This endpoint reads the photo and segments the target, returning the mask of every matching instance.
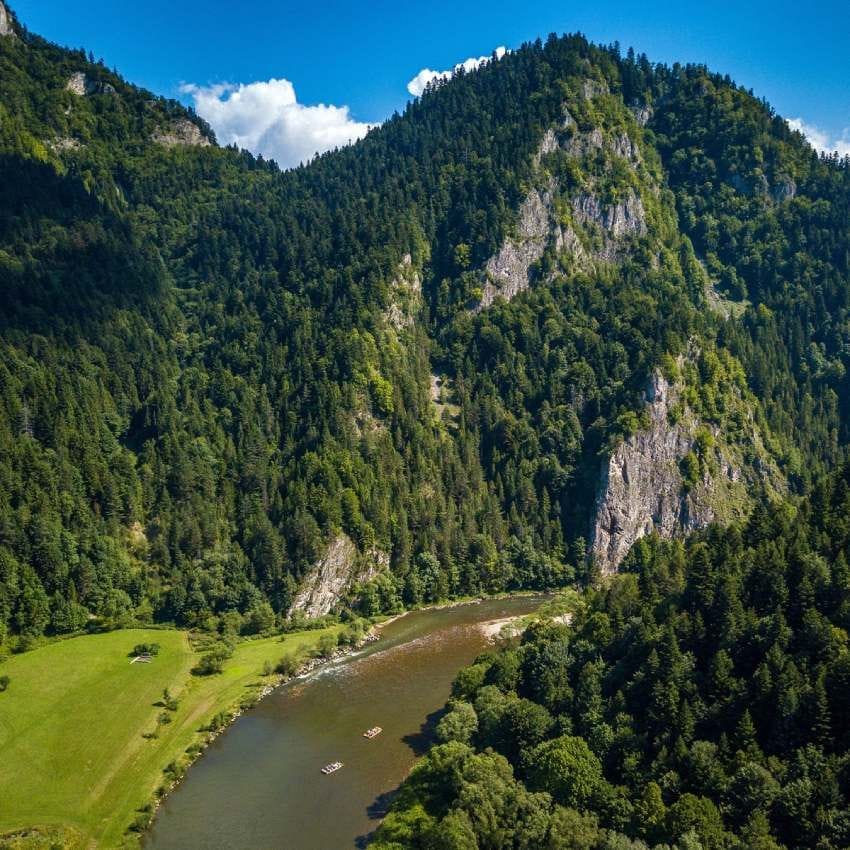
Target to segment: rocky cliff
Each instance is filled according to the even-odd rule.
[[[776,465],[766,452],[757,428],[750,419],[746,441],[748,452],[755,460],[747,465],[739,448],[728,443],[721,428],[703,423],[690,409],[684,399],[681,382],[670,383],[659,370],[651,376],[645,392],[647,425],[621,442],[602,465],[598,493],[590,530],[591,556],[602,573],[614,572],[635,542],[654,531],[666,539],[682,536],[716,521],[725,522],[742,517],[749,508],[752,488],[760,486],[775,490],[782,486]],[[690,460],[700,472],[687,482],[683,471]]]
[[[554,234],[552,215],[552,191],[533,189],[524,200],[520,208],[516,235],[505,240],[498,253],[489,259],[484,270],[486,280],[481,299],[475,310],[486,309],[497,296],[509,300],[529,287],[529,273],[532,265],[542,257],[548,241]]]
[[[210,145],[210,141],[205,137],[199,127],[188,119],[180,119],[172,122],[169,126],[154,133],[152,139],[157,143],[167,147],[171,147],[183,145],[205,147]]]
[[[13,36],[15,33],[12,17],[3,2],[0,0],[0,36]]]
[[[75,72],[69,78],[66,84],[66,89],[70,92],[80,97],[84,97],[95,94],[107,94],[112,95],[116,94],[115,88],[110,84],[89,79],[85,73],[81,72]]]
[[[657,194],[658,188],[646,168],[638,144],[629,132],[595,126],[583,129],[565,106],[563,121],[545,132],[534,157],[537,185],[529,191],[520,206],[514,232],[505,239],[498,252],[487,261],[482,273],[482,295],[473,309],[475,313],[490,306],[497,297],[510,300],[531,285],[534,267],[550,247],[563,265],[575,269],[587,269],[598,263],[617,263],[634,240],[648,234],[647,215],[642,194]],[[609,163],[619,160],[626,177],[622,185],[612,185],[592,175],[599,170],[599,162]],[[606,94],[592,81],[583,89],[582,98],[589,100]],[[624,110],[624,119],[636,137],[640,132],[638,120],[630,110]],[[570,176],[577,170],[585,176],[577,185]],[[612,169],[601,168],[602,175]]]
[[[330,613],[346,592],[357,583],[368,581],[390,565],[386,553],[373,549],[361,557],[353,541],[345,533],[340,533],[329,543],[325,552],[304,578],[300,588],[288,612],[290,616],[299,611],[309,617],[318,617]]]
[[[421,307],[422,297],[422,280],[419,272],[413,264],[411,253],[407,253],[403,257],[396,274],[391,283],[391,298],[388,306],[384,313],[384,320],[397,331],[412,325],[415,319],[416,314]]]

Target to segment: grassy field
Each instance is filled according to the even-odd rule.
[[[202,738],[200,731],[214,715],[236,705],[263,683],[262,666],[297,648],[313,648],[324,634],[337,632],[338,627],[240,643],[220,675],[196,677],[189,673],[199,658],[184,632],[134,629],[80,637],[53,643],[11,658],[0,665],[0,674],[10,676],[9,688],[0,698],[0,836],[33,827],[63,831],[62,846],[115,847],[134,843],[128,827],[159,786],[168,782],[162,770]],[[179,703],[171,723],[161,726],[157,738],[143,737],[156,729],[162,706],[157,705],[166,686]],[[141,642],[159,642],[161,650],[152,663],[130,663],[129,651]],[[51,846],[33,836],[21,846]]]

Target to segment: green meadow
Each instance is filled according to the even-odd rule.
[[[130,629],[57,641],[8,659],[0,665],[0,673],[11,680],[7,690],[0,694],[0,832],[0,847],[112,847],[134,844],[136,835],[128,829],[159,787],[171,782],[164,770],[171,762],[187,761],[186,749],[204,740],[204,728],[216,714],[236,707],[264,685],[263,669],[290,652],[315,648],[324,634],[337,634],[339,626],[239,643],[220,674],[198,678],[190,673],[200,656],[192,647],[185,631]],[[161,649],[151,663],[132,663],[129,654],[136,644],[156,641]],[[157,723],[164,710],[161,700],[165,687],[178,702],[167,724]]]

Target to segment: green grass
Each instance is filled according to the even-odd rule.
[[[116,847],[135,842],[128,828],[140,808],[150,801],[157,787],[168,782],[162,770],[171,762],[180,759],[190,745],[203,739],[200,731],[215,714],[235,707],[263,683],[262,670],[266,662],[276,663],[286,652],[314,647],[323,634],[339,632],[340,626],[240,643],[220,675],[198,678],[189,672],[199,658],[184,632],[164,630],[125,630],[56,642],[8,659],[0,669],[12,681],[0,700],[0,836],[37,827],[43,831],[63,831],[61,846]],[[157,738],[142,737],[155,730],[162,707],[157,705],[166,686],[180,703],[171,723],[160,727]],[[161,651],[151,664],[129,663],[128,653],[139,642],[159,642]],[[13,846],[50,846],[34,835]]]

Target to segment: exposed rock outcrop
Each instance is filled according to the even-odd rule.
[[[60,153],[70,151],[78,150],[83,147],[82,143],[77,139],[70,137],[58,137],[47,143],[49,148],[55,153]]]
[[[370,580],[389,566],[389,556],[380,550],[372,549],[361,558],[353,541],[343,533],[339,533],[329,544],[324,554],[306,575],[288,612],[290,616],[299,611],[309,617],[319,617],[331,612],[344,594],[356,583]]]
[[[748,468],[743,465],[743,457],[726,444],[718,427],[707,427],[682,402],[680,385],[670,383],[659,371],[651,377],[646,390],[646,403],[649,425],[621,442],[602,466],[600,484],[590,532],[591,554],[602,573],[614,573],[634,542],[655,531],[664,539],[683,536],[714,521],[725,522],[742,516],[748,503],[747,490],[761,481],[771,490],[782,486],[781,477],[772,459],[766,453],[755,424],[750,420],[750,450],[755,457]],[[699,480],[687,487],[681,470],[683,459],[696,448],[700,432],[710,434],[712,441],[710,471],[703,471]]]
[[[402,259],[396,277],[391,281],[392,292],[390,304],[384,313],[384,317],[388,324],[397,330],[409,327],[414,323],[416,313],[419,308],[421,300],[422,284],[421,276],[413,264],[411,253],[406,253]]]
[[[506,239],[499,252],[488,261],[485,267],[486,281],[479,304],[475,308],[476,312],[488,307],[498,295],[508,300],[529,287],[529,271],[532,265],[542,257],[552,230],[551,214],[552,208],[552,196],[550,191],[533,189],[522,203],[516,237]]]
[[[797,191],[797,186],[795,181],[790,177],[786,175],[780,175],[776,180],[770,191],[771,197],[775,202],[780,203],[786,199],[795,198]]]
[[[193,146],[206,147],[210,145],[210,141],[203,134],[200,128],[188,119],[182,118],[172,122],[168,127],[156,131],[152,137],[153,141],[166,147],[185,146]]]
[[[79,71],[72,74],[66,84],[66,89],[70,92],[80,97],[83,97],[95,94],[103,94],[112,95],[116,94],[116,90],[111,84],[89,79],[85,73]]]
[[[531,190],[521,204],[515,233],[505,239],[498,252],[487,261],[483,270],[482,294],[472,312],[478,312],[489,307],[497,297],[509,300],[530,287],[532,267],[543,257],[550,244],[558,255],[568,255],[578,268],[585,268],[595,262],[618,262],[632,238],[647,234],[646,214],[641,196],[631,187],[625,188],[619,201],[611,204],[603,203],[591,178],[582,189],[573,189],[566,198],[557,175],[545,177],[544,158],[561,151],[578,160],[604,152],[626,160],[630,168],[636,171],[643,165],[639,147],[626,132],[607,135],[600,127],[581,132],[566,108],[561,128],[548,128],[542,138],[533,162],[540,171],[540,185]],[[591,97],[604,91],[593,81],[585,81],[585,96]],[[565,201],[569,204],[570,215],[563,215]]]
[[[609,89],[606,83],[593,79],[589,78],[582,81],[582,95],[586,100],[590,100],[596,97],[609,93]]]
[[[622,243],[627,237],[644,235],[647,231],[643,201],[633,190],[629,189],[624,199],[614,204],[604,206],[596,195],[584,193],[572,198],[572,208],[575,219],[583,225],[597,228],[601,231],[602,244],[595,252],[595,258],[610,262],[617,259]]]
[[[642,127],[646,126],[651,119],[653,114],[652,107],[636,105],[630,108],[637,124]]]
[[[596,563],[604,573],[614,572],[636,540],[654,531],[668,538],[710,523],[714,515],[710,507],[692,503],[690,496],[683,493],[683,481],[679,466],[682,459],[691,449],[694,441],[692,430],[682,423],[670,424],[670,412],[678,393],[659,372],[650,379],[646,394],[650,425],[621,443],[603,465],[599,492],[591,533],[591,551]]]
[[[13,20],[4,3],[0,0],[0,36],[12,36],[16,35],[13,24]]]

